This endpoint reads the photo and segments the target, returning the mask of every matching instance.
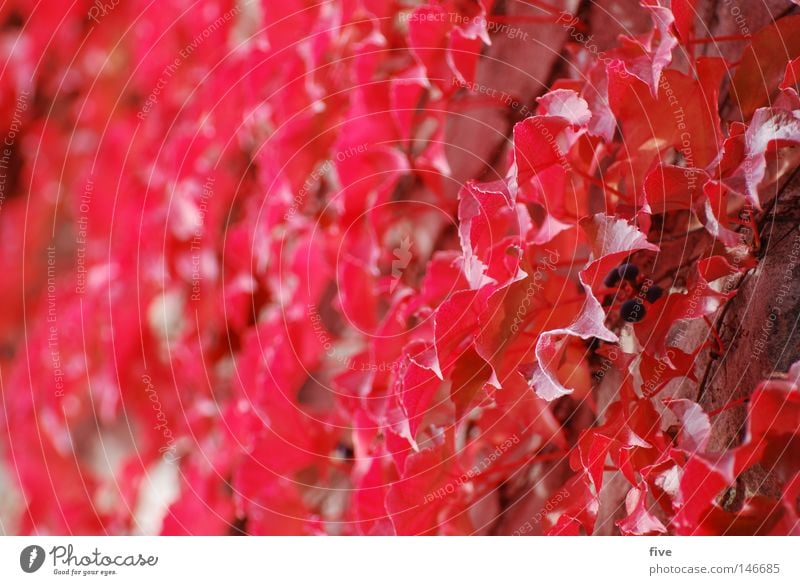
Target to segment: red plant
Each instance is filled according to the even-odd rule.
[[[0,7],[5,155],[0,161],[0,261],[6,281],[0,292],[3,474],[16,495],[14,527],[19,533],[312,534],[591,534],[602,530],[598,519],[609,477],[622,477],[628,497],[612,523],[621,534],[800,534],[800,364],[754,388],[730,388],[729,403],[708,407],[703,370],[728,348],[716,327],[743,276],[758,270],[767,187],[783,183],[797,167],[793,149],[800,141],[798,17],[790,14],[755,32],[704,37],[695,0],[646,0],[632,9],[648,24],[601,51],[592,38],[593,21],[554,2],[495,7],[493,0],[435,0],[419,4],[370,0],[168,2],[154,11],[143,4],[11,0]],[[556,35],[553,47],[525,37],[528,66],[563,48],[563,61],[542,91],[525,81],[505,87],[488,50],[528,32]],[[715,434],[714,418],[743,410],[741,433],[726,443]],[[755,470],[770,479],[764,490],[745,489],[742,478]],[[724,44],[740,46],[737,55],[703,53]]]

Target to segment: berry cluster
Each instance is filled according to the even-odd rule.
[[[627,298],[621,303],[619,311],[622,319],[627,322],[634,323],[642,320],[647,312],[643,301],[654,303],[663,295],[663,289],[648,278],[640,279],[640,269],[633,263],[626,262],[613,269],[604,280],[604,285],[609,288],[620,285],[619,288]]]

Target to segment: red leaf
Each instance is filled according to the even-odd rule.
[[[792,111],[774,108],[759,108],[753,115],[749,126],[744,136],[745,144],[744,158],[736,171],[723,179],[724,184],[733,191],[746,196],[748,200],[756,209],[760,209],[760,201],[757,189],[766,174],[766,153],[772,145],[797,144],[800,140],[800,111],[796,110]]]
[[[666,527],[648,509],[647,498],[648,500],[648,492],[646,484],[642,484],[638,487],[631,488],[626,497],[625,505],[628,516],[616,523],[623,535],[633,535],[638,536],[656,534],[663,534],[667,532]]]
[[[732,80],[732,97],[738,105],[744,119],[749,119],[758,108],[769,105],[771,98],[783,79],[789,61],[800,57],[800,39],[795,33],[800,23],[800,16],[792,15],[780,19],[758,31],[753,37],[750,44],[745,50],[740,63]]]
[[[456,480],[461,474],[456,465],[452,451],[452,437],[445,438],[437,445],[412,454],[407,458],[401,479],[391,485],[387,494],[386,505],[392,523],[398,535],[425,535],[435,534],[439,528],[443,519],[440,515],[444,503],[451,501],[456,497]]]

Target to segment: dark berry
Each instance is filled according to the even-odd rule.
[[[612,287],[616,285],[621,279],[619,271],[616,267],[605,277],[604,282],[605,287]]]
[[[642,302],[637,299],[630,299],[623,303],[620,309],[620,316],[627,322],[634,323],[640,321],[645,315],[645,308]]]
[[[648,288],[645,294],[645,297],[648,302],[652,303],[658,300],[662,296],[663,292],[662,288],[657,285],[653,285]]]
[[[626,280],[631,281],[635,280],[639,273],[639,270],[637,266],[631,263],[626,263],[619,266],[617,270],[621,278]]]
[[[353,447],[341,443],[337,445],[335,454],[338,458],[343,459],[354,459],[355,455]]]

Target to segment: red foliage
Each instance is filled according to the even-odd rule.
[[[546,501],[561,493],[535,532],[590,535],[595,529],[604,479],[615,470],[630,484],[621,534],[800,534],[800,365],[755,389],[747,406],[747,430],[738,446],[710,448],[711,416],[696,401],[659,395],[672,379],[698,380],[694,360],[708,346],[688,347],[680,340],[684,324],[713,315],[736,293],[719,283],[756,265],[734,222],[741,209],[760,209],[759,188],[782,149],[800,143],[796,18],[789,15],[754,35],[739,64],[694,56],[694,1],[642,2],[653,23],[646,34],[622,36],[617,47],[601,54],[571,40],[569,70],[516,123],[494,171],[460,186],[457,199],[445,143],[467,97],[488,98],[490,108],[509,109],[502,87],[486,89],[475,80],[483,49],[498,38],[489,24],[493,1],[435,0],[410,9],[399,3],[374,0],[243,2],[170,2],[154,10],[126,1],[101,14],[92,3],[12,0],[0,8],[5,66],[0,122],[11,140],[0,218],[5,285],[0,293],[5,471],[23,495],[18,532],[125,533],[154,529],[167,534],[485,534],[517,530],[502,521],[510,485],[526,484]],[[664,240],[686,236],[696,223],[718,242],[712,252],[657,278],[664,295],[645,302],[647,266],[674,262],[660,253]],[[735,509],[725,503],[742,473],[756,465],[768,470],[779,486],[773,495],[748,494]],[[620,381],[612,403],[599,411],[592,385],[612,371]],[[720,92],[730,71],[738,119],[720,115]],[[611,280],[607,276],[625,261],[643,269]],[[573,19],[542,11],[555,27]],[[640,298],[621,314],[622,301]]]

